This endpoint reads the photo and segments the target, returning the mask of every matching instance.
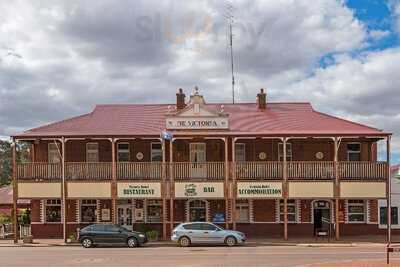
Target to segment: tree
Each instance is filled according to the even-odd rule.
[[[11,180],[12,166],[12,155],[11,142],[3,140],[0,140],[0,186],[2,185],[6,185],[10,184]]]
[[[7,185],[11,183],[12,169],[12,151],[11,142],[6,140],[0,140],[0,185]],[[17,162],[29,162],[29,143],[18,143],[17,146]]]

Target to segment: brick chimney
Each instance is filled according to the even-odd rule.
[[[263,88],[261,88],[259,93],[257,95],[257,105],[259,109],[266,109],[266,93],[265,93]]]
[[[185,94],[183,92],[182,88],[179,88],[178,92],[176,94],[176,108],[179,110],[184,109],[186,107],[185,98]]]

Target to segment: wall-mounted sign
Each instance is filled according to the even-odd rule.
[[[206,183],[198,182],[175,182],[175,197],[178,198],[224,198],[224,184],[221,182],[210,182]]]
[[[324,158],[324,153],[322,152],[317,152],[315,155],[316,159],[320,160]]]
[[[265,160],[267,156],[265,152],[260,152],[259,155],[259,159],[261,160]]]
[[[136,222],[140,221],[144,221],[144,214],[143,209],[135,209],[134,216],[134,218]]]
[[[228,117],[200,117],[192,118],[178,117],[175,117],[171,118],[167,118],[166,121],[166,128],[169,129],[228,129],[229,127],[229,122]]]
[[[143,160],[144,156],[142,152],[138,152],[136,155],[137,160]]]
[[[104,221],[109,221],[111,220],[110,209],[102,209],[101,212],[101,220]]]
[[[126,183],[120,182],[122,183],[118,183],[117,187],[118,195],[119,198],[161,198],[161,184],[159,183]]]
[[[237,187],[237,197],[240,198],[277,198],[282,197],[282,183],[280,182],[238,182]]]

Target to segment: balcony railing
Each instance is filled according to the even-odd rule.
[[[97,180],[112,179],[112,162],[105,162],[87,163],[89,162],[81,163],[77,163],[68,162],[66,165],[66,178],[72,180]]]
[[[287,167],[288,179],[318,179],[316,180],[325,179],[334,179],[335,177],[334,166],[334,162],[328,161],[330,162],[324,162],[302,161],[291,161],[287,163]]]
[[[388,170],[386,162],[357,162],[351,161],[353,162],[339,162],[339,175],[341,179],[348,179],[352,180],[357,179],[363,180],[364,179],[387,179]]]
[[[225,179],[225,162],[210,162],[204,163],[182,162],[177,163],[173,163],[171,167],[172,167],[172,171],[175,179],[177,180],[181,180],[193,178],[197,178],[201,179],[202,178],[212,180]]]
[[[125,162],[117,163],[117,178],[120,179],[157,179],[157,180],[162,178],[163,167],[163,163],[142,162],[140,163]]]
[[[230,169],[230,178],[235,171],[237,180],[270,180],[283,178],[283,162],[241,162],[231,163],[227,166],[224,162],[210,162],[202,163],[180,162],[170,164],[166,163],[163,168],[163,163],[157,162],[121,162],[116,164],[117,179],[126,180],[132,179],[141,180],[160,180],[163,176],[163,169],[169,180],[171,172],[175,180],[196,179],[221,180],[225,178],[226,172],[226,167],[233,166]],[[338,162],[338,175],[341,180],[386,180],[388,173],[387,162]],[[291,161],[287,163],[287,175],[288,179],[311,180],[331,180],[335,178],[334,166],[334,162],[295,161]],[[112,162],[89,163],[85,162],[66,162],[66,178],[70,180],[97,180],[112,179]],[[61,179],[62,175],[62,168],[61,164],[40,163],[18,163],[16,173],[18,179],[27,180],[52,180]]]
[[[249,179],[254,180],[261,179],[282,179],[283,175],[283,166],[282,162],[236,162],[235,166],[236,174],[236,178],[240,180],[241,179]]]
[[[62,175],[62,168],[61,164],[47,163],[21,163],[17,165],[17,172],[16,174],[18,179],[42,179],[46,180],[61,179]]]

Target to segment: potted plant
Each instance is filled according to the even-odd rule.
[[[147,237],[149,241],[158,241],[158,237],[159,235],[158,231],[154,230],[149,230],[151,231],[147,231],[146,234]]]

